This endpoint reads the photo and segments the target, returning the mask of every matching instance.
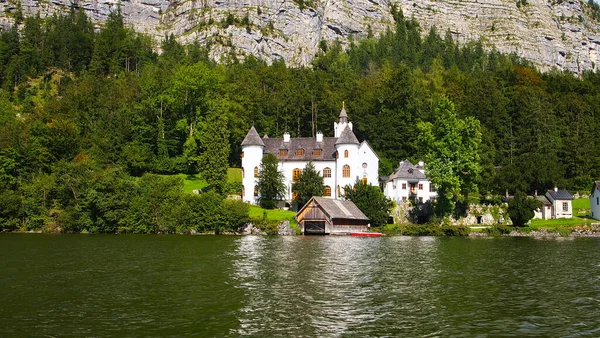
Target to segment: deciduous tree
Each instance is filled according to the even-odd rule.
[[[385,197],[383,193],[379,187],[370,185],[366,182],[357,180],[353,187],[347,186],[345,187],[344,198],[353,202],[370,220],[373,226],[380,226],[386,224],[390,214],[390,211],[394,204],[392,201]]]
[[[518,190],[513,199],[509,201],[508,209],[508,213],[511,220],[514,226],[518,227],[522,227],[534,217],[534,210],[540,206],[540,202],[537,200],[529,197],[524,193]]]
[[[419,133],[418,140],[426,161],[426,174],[429,179],[436,187],[438,194],[435,205],[435,210],[439,216],[445,216],[453,212],[459,194],[467,195],[476,189],[476,182],[481,170],[480,164],[479,147],[481,141],[480,122],[471,116],[462,119],[457,116],[453,103],[443,96],[438,102],[432,122],[422,122],[418,124]]]

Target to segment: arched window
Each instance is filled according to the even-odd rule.
[[[343,168],[342,174],[343,178],[349,178],[350,176],[350,166],[348,165],[344,165]]]
[[[323,177],[326,178],[330,178],[331,176],[331,168],[327,167],[323,169]]]
[[[324,195],[322,196],[330,197],[332,192],[330,186],[325,186],[324,193]]]
[[[259,194],[258,186],[255,186],[254,189],[254,195],[256,198]]]
[[[245,178],[245,175],[244,168],[242,168],[242,178]]]
[[[302,170],[298,168],[294,168],[296,169],[293,169],[292,175],[292,179],[295,183],[299,178],[300,174],[301,174]]]
[[[367,184],[368,182],[366,177],[363,177],[361,181],[362,181],[363,184]]]
[[[241,158],[244,158],[244,153],[242,150],[241,154]]]
[[[337,189],[337,193],[338,199],[341,195],[340,187],[338,184]]]
[[[254,177],[258,177],[259,173],[259,169],[260,168],[256,167],[254,169]]]
[[[344,153],[344,157],[347,158],[349,157],[349,153],[348,150],[345,150]]]

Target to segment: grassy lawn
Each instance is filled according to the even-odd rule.
[[[589,215],[590,211],[590,202],[589,198],[577,198],[579,199],[574,199],[572,202],[573,212],[575,216],[585,216]]]
[[[267,221],[277,221],[288,220],[293,221],[294,217],[296,213],[292,211],[281,210],[277,209],[264,209],[258,206],[250,205],[249,212],[249,218],[257,220],[262,220],[265,210],[267,214]]]
[[[208,183],[202,178],[201,174],[187,175],[189,174],[179,174],[171,176],[179,177],[183,178],[184,182],[184,193],[191,193],[195,190],[199,190],[207,187]],[[228,168],[228,182],[242,182],[242,172],[240,168]]]

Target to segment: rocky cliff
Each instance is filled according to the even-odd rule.
[[[577,72],[596,68],[600,60],[600,23],[592,17],[593,9],[584,1],[512,0],[294,0],[107,0],[76,1],[77,6],[84,8],[93,21],[101,25],[110,11],[120,3],[125,20],[137,30],[152,35],[158,40],[172,33],[183,42],[199,41],[211,45],[211,55],[217,60],[235,51],[237,55],[253,54],[267,60],[283,59],[290,65],[303,65],[309,63],[317,51],[321,40],[329,42],[337,39],[346,45],[350,38],[359,39],[371,32],[376,35],[392,26],[391,5],[396,4],[402,8],[406,17],[414,17],[421,23],[424,35],[433,24],[442,34],[449,29],[458,41],[481,39],[487,47],[495,46],[499,51],[517,54],[539,65],[542,70],[557,68]],[[24,15],[39,13],[44,17],[58,11],[67,11],[73,0],[0,0],[0,8],[4,14],[0,20],[0,24],[11,25],[12,16],[8,14],[17,10],[19,1]]]

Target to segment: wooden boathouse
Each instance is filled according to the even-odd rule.
[[[295,217],[298,223],[301,228],[301,232],[306,235],[326,235],[333,234],[346,235],[352,232],[363,231],[368,231],[369,220],[352,201],[346,200],[342,200],[320,197],[312,197],[299,211]]]

